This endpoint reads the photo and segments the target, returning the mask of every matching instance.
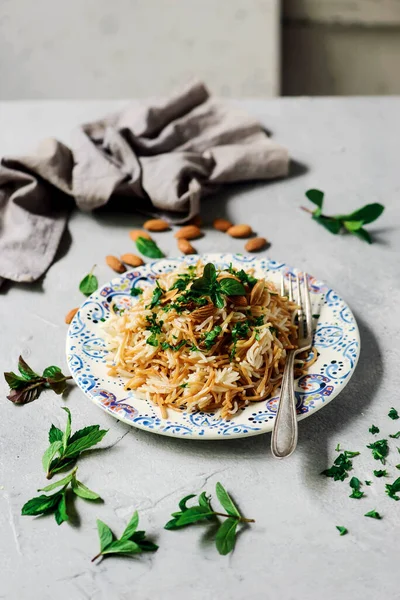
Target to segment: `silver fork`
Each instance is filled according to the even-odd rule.
[[[298,430],[296,407],[296,399],[294,391],[294,363],[296,355],[310,349],[312,344],[312,323],[311,304],[308,283],[308,275],[303,272],[303,286],[300,285],[300,275],[296,275],[296,302],[299,306],[298,315],[298,348],[288,351],[282,380],[279,403],[271,440],[271,450],[274,458],[284,458],[291,455],[297,446]],[[292,276],[289,277],[288,293],[285,294],[285,281],[282,273],[281,284],[281,295],[288,295],[289,300],[293,300],[293,285]]]

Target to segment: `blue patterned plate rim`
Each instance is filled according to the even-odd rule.
[[[195,255],[157,260],[126,272],[101,287],[84,302],[75,316],[68,330],[66,345],[68,366],[76,383],[95,404],[111,415],[132,426],[161,435],[191,439],[228,439],[262,434],[272,430],[278,403],[278,396],[250,405],[243,409],[230,422],[223,419],[217,414],[199,412],[193,413],[171,411],[166,420],[162,419],[156,406],[123,389],[124,383],[122,379],[108,376],[105,361],[106,350],[101,330],[101,323],[107,316],[111,303],[125,309],[137,300],[130,295],[130,289],[140,282],[141,286],[151,285],[157,274],[175,269],[182,263],[193,264],[200,259],[226,268],[231,263],[238,268],[254,268],[256,276],[262,274],[279,284],[282,272],[286,278],[302,271],[284,263],[267,258],[225,253],[213,254]],[[334,399],[345,387],[353,374],[360,354],[360,337],[355,317],[344,300],[325,283],[310,276],[310,286],[312,294],[313,312],[318,314],[314,336],[314,344],[318,353],[317,361],[312,365],[309,372],[298,379],[295,386],[298,418],[303,419],[313,414]]]

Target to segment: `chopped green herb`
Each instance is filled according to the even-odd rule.
[[[400,477],[399,477],[391,484],[386,484],[385,486],[387,495],[393,499],[397,501],[400,500],[400,498],[396,495],[400,490]]]
[[[264,315],[261,315],[257,317],[254,317],[253,321],[253,325],[256,327],[259,327],[263,325],[264,323]]]
[[[335,451],[339,452],[340,450],[340,443],[338,443],[335,449]]]
[[[194,280],[189,291],[184,297],[186,302],[196,296],[204,299],[205,296],[209,297],[210,299],[217,308],[223,308],[225,305],[224,295],[245,295],[246,291],[243,284],[231,278],[222,278],[219,282],[217,279],[217,275],[215,267],[212,263],[207,263],[204,268],[202,276]]]
[[[146,343],[154,347],[157,347],[159,344],[157,334],[153,333],[146,339]]]
[[[162,342],[161,345],[162,349],[165,350],[170,349],[174,351],[177,351],[188,343],[187,342],[186,340],[182,340],[177,344],[173,345],[167,342]]]
[[[143,294],[143,290],[140,288],[135,287],[131,287],[130,291],[130,295],[133,297],[139,296],[139,295]]]
[[[372,510],[368,512],[363,516],[380,520],[381,519],[382,519],[381,515],[376,511],[374,510]]]
[[[89,274],[84,277],[81,281],[79,285],[79,289],[85,296],[89,296],[97,290],[98,286],[98,281],[97,276],[93,275],[93,271],[96,266],[95,264]]]
[[[208,333],[205,335],[204,340],[203,339],[204,344],[208,350],[212,348],[215,343],[216,339],[219,335],[223,329],[218,325]]]
[[[173,290],[175,290],[184,291],[187,287],[190,281],[194,279],[194,275],[187,273],[183,273],[179,275],[179,276],[172,286],[168,289]]]
[[[367,444],[367,448],[371,449],[374,460],[380,460],[384,465],[386,461],[385,460],[388,454],[389,450],[388,443],[386,439],[382,439],[368,445]]]
[[[369,486],[372,485],[372,481],[369,480],[365,480],[365,485]]]
[[[146,533],[143,531],[137,531],[139,521],[139,517],[137,511],[135,511],[120,539],[116,539],[110,528],[100,520],[97,520],[97,524],[100,543],[100,551],[92,560],[93,563],[97,558],[112,555],[135,555],[147,551],[156,551],[159,547],[152,542],[146,539]]]
[[[400,464],[396,465],[396,468],[399,469],[400,469]]]
[[[349,459],[360,454],[359,452],[345,451],[338,455],[334,462],[333,466],[328,469],[324,470],[321,474],[327,477],[332,477],[336,481],[344,481],[344,479],[348,477],[348,473],[352,468],[352,461]]]
[[[341,536],[346,535],[348,532],[347,528],[346,528],[342,526],[336,526],[336,529],[339,531],[340,535]]]
[[[150,317],[148,314],[146,317],[146,321],[148,322],[148,326],[145,328],[148,330],[152,333],[157,334],[161,333],[164,322],[162,321],[157,322],[157,317],[156,313],[152,312]]]
[[[314,314],[311,316],[315,319],[319,319],[320,315],[321,314]]]
[[[189,350],[192,352],[197,351],[199,351],[199,348],[194,344],[192,344]]]
[[[399,419],[399,415],[397,410],[396,409],[392,407],[389,412],[388,415],[392,420],[396,420]]]
[[[360,480],[356,477],[352,477],[349,483],[349,484],[353,491],[349,497],[352,498],[359,499],[363,497],[364,493],[360,490],[361,484]]]
[[[395,434],[389,434],[389,437],[395,439],[399,439],[400,437],[400,431],[399,431]]]
[[[373,473],[378,478],[387,476],[388,474],[386,470],[374,470]]]
[[[187,381],[186,383],[182,384],[179,385],[179,387],[183,388],[187,388],[189,384],[188,383]]]
[[[152,309],[156,306],[160,304],[160,302],[161,298],[165,291],[160,285],[158,280],[156,280],[156,287],[154,290],[152,295],[152,299],[150,303],[146,308],[148,308]]]
[[[372,434],[378,434],[380,432],[379,428],[374,425],[373,425],[369,428],[369,432]]]

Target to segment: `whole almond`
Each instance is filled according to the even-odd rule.
[[[233,226],[233,223],[226,219],[220,218],[218,218],[214,220],[213,225],[214,228],[220,231],[225,232]]]
[[[245,245],[245,250],[249,252],[256,252],[264,248],[268,243],[266,239],[261,237],[256,237],[247,241]]]
[[[144,261],[138,256],[130,253],[126,253],[121,256],[121,262],[133,267],[137,267],[143,265]]]
[[[122,262],[116,257],[111,255],[107,255],[106,258],[106,262],[108,266],[118,273],[124,273],[126,270],[126,268]]]
[[[157,232],[165,231],[170,229],[169,223],[162,219],[151,219],[147,221],[146,221],[143,226],[145,230]]]
[[[178,244],[178,248],[184,255],[196,254],[196,250],[194,248],[187,239],[180,238],[182,239],[178,239],[177,246]]]
[[[239,225],[234,225],[230,227],[227,231],[227,233],[231,236],[235,238],[240,238],[249,237],[252,233],[252,229],[249,225],[245,224],[237,224]]]
[[[175,238],[178,239],[184,239],[188,240],[195,239],[201,236],[202,235],[201,231],[198,226],[194,225],[187,225],[178,230],[175,234]]]
[[[78,312],[79,308],[74,308],[70,310],[65,317],[65,322],[66,324],[70,324],[72,321],[76,313]]]
[[[129,233],[130,238],[134,241],[135,241],[140,237],[142,237],[149,240],[152,239],[151,237],[146,231],[142,230],[131,230]]]
[[[187,223],[193,225],[200,227],[203,225],[203,221],[200,215],[196,215]]]

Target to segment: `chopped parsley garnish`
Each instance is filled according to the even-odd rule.
[[[147,338],[146,343],[152,346],[157,347],[159,344],[157,335],[154,333]]]
[[[150,331],[152,335],[147,338],[146,343],[155,347],[159,346],[159,343],[157,335],[161,333],[163,321],[157,322],[157,316],[155,313],[151,313],[151,316],[147,315],[146,319],[149,325],[145,328]]]
[[[378,477],[379,478],[388,476],[388,474],[386,470],[374,470],[373,472],[374,476]]]
[[[400,431],[399,431],[395,434],[389,434],[389,437],[395,439],[399,439],[400,437]]]
[[[194,351],[199,351],[199,348],[194,344],[192,344],[189,350],[193,352]]]
[[[259,327],[263,325],[264,323],[264,315],[261,315],[257,317],[254,317],[253,321],[253,325],[256,327]]]
[[[399,464],[395,466],[397,467],[396,468],[400,470],[400,464]]]
[[[187,386],[189,385],[187,381],[186,383],[178,385],[180,386],[178,387],[184,388],[189,387]]]
[[[156,281],[156,287],[153,292],[152,299],[148,307],[149,308],[151,309],[160,304],[160,302],[161,298],[165,291],[160,285],[157,279]]]
[[[339,532],[340,536],[342,536],[348,533],[348,532],[347,528],[346,528],[342,526],[336,526],[336,528]]]
[[[379,428],[374,425],[373,425],[369,428],[369,432],[372,434],[378,434],[380,432]]]
[[[386,487],[386,494],[391,498],[397,501],[400,500],[400,498],[396,495],[400,490],[400,477],[399,477],[391,484],[386,484],[385,489]]]
[[[246,273],[243,269],[238,271],[239,270],[234,269],[231,264],[228,270],[230,273],[238,277],[243,284],[247,284],[251,287],[253,287],[258,280],[254,277],[253,276]]]
[[[194,279],[194,275],[189,273],[182,273],[184,274],[180,274],[178,278],[174,283],[169,289],[171,290],[175,290],[184,291],[187,287],[190,281]]]
[[[260,339],[260,335],[258,331],[257,330],[255,334],[255,338],[258,342]]]
[[[231,332],[232,336],[233,344],[230,354],[231,359],[235,357],[236,351],[236,347],[238,339],[247,337],[249,333],[249,326],[248,322],[244,321],[245,322],[237,322],[233,327]]]
[[[389,412],[388,415],[392,420],[396,420],[399,419],[399,415],[397,410],[396,409],[392,407]]]
[[[340,443],[338,443],[335,449],[335,451],[340,452]]]
[[[216,339],[223,329],[218,325],[208,333],[205,335],[204,340],[203,339],[204,344],[208,350],[211,349],[214,344]]]
[[[179,343],[174,345],[167,342],[162,342],[161,345],[162,349],[165,350],[170,349],[174,351],[178,351],[181,348],[186,345],[187,341],[185,340],[181,340]]]
[[[352,468],[352,461],[349,459],[360,454],[358,452],[345,451],[338,455],[334,462],[333,466],[328,469],[324,470],[321,474],[327,477],[332,477],[336,481],[344,481],[344,479],[348,477],[348,473]]]
[[[356,477],[352,477],[349,483],[349,484],[353,491],[349,497],[352,498],[359,499],[363,497],[365,493],[360,490],[361,484],[360,480]]]
[[[389,451],[388,443],[386,439],[382,439],[367,445],[367,448],[371,449],[374,460],[380,460],[384,464]]]
[[[365,485],[369,486],[372,485],[372,481],[366,480],[365,481]]]
[[[139,296],[139,295],[143,294],[143,290],[141,288],[133,287],[130,290],[130,295],[133,297]]]
[[[381,515],[376,511],[374,510],[372,510],[368,512],[363,516],[373,518],[378,520],[382,519]]]

